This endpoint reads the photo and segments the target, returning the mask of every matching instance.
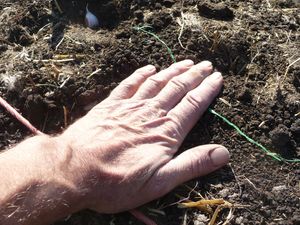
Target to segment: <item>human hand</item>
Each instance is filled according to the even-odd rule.
[[[210,62],[204,61],[196,65],[190,59],[175,64],[157,74],[154,66],[147,66],[140,69],[121,83],[111,94],[108,98],[96,106],[85,116],[76,122],[57,138],[60,149],[60,170],[64,173],[64,177],[74,184],[81,197],[80,202],[83,208],[89,208],[102,213],[114,213],[135,208],[147,202],[162,196],[178,185],[193,178],[207,174],[225,165],[229,159],[229,153],[227,149],[219,145],[203,145],[188,150],[175,157],[174,156],[187,134],[205,111],[218,93],[222,86],[222,77],[220,73],[216,72],[212,74],[212,66]]]

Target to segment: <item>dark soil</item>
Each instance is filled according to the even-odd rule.
[[[94,105],[105,98],[116,85],[138,68],[147,64],[153,64],[159,69],[167,67],[173,62],[165,47],[158,41],[134,29],[135,26],[150,25],[156,34],[170,46],[177,60],[189,58],[197,62],[206,59],[211,60],[217,69],[223,73],[225,81],[224,89],[212,107],[237,125],[252,138],[274,151],[287,158],[300,157],[300,61],[296,62],[299,58],[300,36],[300,13],[298,0],[281,1],[241,0],[180,1],[170,0],[134,0],[130,1],[114,0],[89,0],[89,10],[99,17],[101,27],[95,31],[84,26],[86,0],[56,0],[64,14],[59,13],[57,6],[51,1],[0,0],[0,94],[39,129],[49,134],[58,133],[79,117],[83,115]],[[230,165],[206,177],[199,178],[187,184],[191,187],[196,186],[195,190],[208,198],[222,198],[244,207],[236,208],[229,224],[273,224],[292,225],[300,224],[300,163],[280,163],[267,156],[257,147],[249,143],[225,123],[208,112],[191,132],[183,145],[182,150],[205,143],[219,143],[225,145],[231,151],[231,161]],[[187,224],[207,224],[208,215],[196,210],[185,210],[171,204],[179,200],[174,194],[187,196],[190,190],[182,185],[166,196],[142,208],[144,212],[160,224],[176,225]],[[101,215],[88,211],[83,211],[55,224],[59,225],[141,224],[128,213],[117,215]],[[0,107],[0,149],[8,148],[31,134]],[[73,59],[68,62],[41,61],[50,59]],[[225,221],[228,211],[224,210],[217,221]],[[161,209],[165,215],[153,212],[148,208]],[[90,76],[96,69],[98,72]],[[179,35],[182,47],[178,40]]]

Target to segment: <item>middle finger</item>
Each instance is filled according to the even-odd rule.
[[[148,99],[153,97],[157,95],[161,90],[168,82],[171,79],[185,72],[193,66],[194,64],[192,60],[185,60],[180,62],[179,62],[172,65],[168,68],[150,77],[144,82],[136,93],[133,97],[133,99]]]
[[[207,61],[202,61],[202,62],[192,67],[184,73],[171,79],[167,84],[161,91],[154,99],[158,101],[160,105],[164,110],[168,111],[174,107],[188,92],[199,86],[204,79],[211,74],[213,68],[211,62]]]

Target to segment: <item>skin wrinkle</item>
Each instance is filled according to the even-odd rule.
[[[121,200],[122,199],[118,200],[119,193],[115,192],[109,192],[106,194],[106,198],[108,198],[108,201],[118,202],[121,201]],[[122,187],[127,184],[133,182],[133,180],[129,180],[133,178],[131,177],[136,177],[136,175],[128,177],[123,177],[123,179],[121,179],[118,183],[119,188],[120,186],[120,190],[124,189]],[[96,180],[107,180],[109,179],[104,179],[101,177],[97,177]],[[112,172],[112,173],[115,180],[115,174],[116,173]],[[129,194],[125,194],[131,199],[133,198],[128,195]],[[132,190],[136,189],[135,188],[134,186],[131,191],[130,192],[132,193]],[[123,195],[125,190],[126,192],[126,190],[125,188],[122,192]],[[128,168],[126,168],[127,170],[125,171],[128,171]],[[136,191],[133,191],[134,194]],[[110,185],[110,183],[107,184]],[[134,196],[136,194],[132,195]],[[98,197],[101,198],[101,196]]]
[[[193,106],[193,110],[196,112],[199,111],[199,106],[200,102],[202,104],[208,105],[207,104],[203,98],[199,98],[199,96],[197,100],[192,94],[188,94],[185,99],[186,99],[186,100],[189,104]]]
[[[140,174],[144,173],[143,172],[145,173],[144,171],[145,170],[138,170],[139,172],[140,173],[138,176],[141,178],[139,180],[145,179],[146,178],[143,178],[148,176],[150,176],[145,174],[144,176],[145,177],[139,176],[141,175]],[[124,176],[124,179],[123,179],[118,183],[121,184],[125,182],[127,178],[126,177],[128,176]],[[146,171],[151,171],[151,169],[149,170],[148,168]],[[130,167],[125,166],[126,169],[127,167],[127,169]],[[133,177],[138,177],[135,175],[133,175]],[[147,140],[144,142],[149,142]],[[171,156],[170,158],[167,160],[170,160]],[[129,179],[129,181],[127,183],[131,181]],[[113,172],[114,174],[116,173],[114,172]]]
[[[140,127],[141,124],[147,121],[157,118],[158,116],[156,112],[150,112],[145,108],[138,110],[144,112],[141,114],[136,114],[134,113],[127,115],[128,121],[133,121],[134,122],[129,123],[135,126]],[[123,121],[123,123],[126,123],[127,121]]]
[[[134,145],[134,144],[129,141],[125,140],[114,140],[114,143],[110,146],[112,146],[112,150],[104,153],[98,156],[99,157],[95,156],[102,162],[106,162],[109,161],[111,165],[116,165],[122,161],[118,158],[122,158],[124,154],[126,155],[122,149],[132,149]]]
[[[142,137],[144,138],[140,140],[142,141],[138,141],[137,144],[143,144],[148,143],[146,144],[160,143],[160,145],[165,147],[169,147],[174,145],[174,143],[177,143],[177,140],[166,135],[161,134],[157,133],[157,134],[148,135],[146,134]]]
[[[135,109],[126,110],[122,111],[122,113],[120,113],[117,115],[112,115],[114,121],[119,121],[121,117],[122,118],[126,118],[126,116],[128,121],[129,120],[131,119],[129,118],[134,116],[132,115],[136,115],[139,114],[140,108],[133,108]],[[128,116],[129,116],[128,118],[127,116]]]
[[[184,134],[184,132],[181,126],[179,126],[179,122],[172,117],[168,115],[164,117],[166,118],[166,124],[170,124],[167,126],[172,128],[172,134],[169,135],[177,134],[176,135],[176,136],[178,140],[182,141],[184,137],[183,138],[181,134]]]
[[[157,76],[153,76],[149,78],[146,81],[148,86],[151,87],[151,90],[160,90],[166,85],[164,84],[168,81],[163,80],[161,77]],[[178,73],[178,70],[174,69],[173,68],[173,72],[174,74]]]
[[[165,109],[161,109],[159,106],[160,103],[158,102],[156,102],[152,104],[146,104],[148,105],[144,108],[145,112],[145,114],[144,112],[146,119],[147,117],[147,121],[155,120],[155,119],[163,117],[167,114],[167,111]]]
[[[166,134],[173,145],[177,146],[177,144],[180,144],[183,139],[182,135],[181,134],[182,131],[180,127],[176,125],[178,124],[172,117],[168,116],[163,116],[165,117],[162,117],[152,121],[153,122],[147,122],[142,125],[145,129],[147,129],[159,127],[157,133],[162,133],[162,131]]]
[[[145,115],[149,106],[143,102],[144,103],[139,104],[135,104],[127,107],[123,110],[120,111],[123,113],[119,114],[121,113],[116,114],[115,111],[117,111],[117,108],[106,115],[110,115],[109,118],[110,120],[113,119],[113,121],[117,121],[121,120],[118,118],[126,118],[126,122],[127,121],[133,120],[136,121],[136,117],[141,117],[146,116],[148,115]],[[141,109],[146,111],[145,112],[145,113],[140,113]]]
[[[124,110],[128,112],[129,111],[133,109],[137,109],[142,108],[145,106],[145,101],[132,101],[134,102],[129,102],[127,103],[125,109],[123,105],[123,109],[120,111],[124,111]]]
[[[58,170],[57,172],[59,175],[60,171],[67,171],[71,170],[67,167],[70,167],[72,160],[74,156],[73,157],[73,152],[70,147],[71,146],[66,146],[66,150],[64,151],[60,151],[59,154],[62,155],[63,155],[64,160],[62,160],[66,163],[63,163],[59,164]]]
[[[123,129],[121,132],[129,131],[134,134],[143,134],[144,132],[141,128],[135,125],[136,126],[128,125],[124,122],[118,125],[118,126]]]
[[[192,162],[191,165],[194,166],[190,169],[193,171],[193,174],[199,174],[202,170],[209,165],[212,165],[210,155],[210,153],[208,153],[205,157],[199,158],[201,159],[197,162],[199,163]],[[198,159],[197,156],[198,155],[193,156]],[[209,151],[211,152],[214,150]]]
[[[181,82],[183,81],[179,78],[181,77],[177,77],[173,78],[170,82],[169,81],[170,85],[172,85],[172,89],[175,89],[177,93],[183,93],[190,89],[190,85],[187,83]]]
[[[165,179],[161,178],[163,177],[159,175],[159,169],[152,174],[150,179],[148,179],[148,180],[143,187],[145,190],[143,191],[147,192],[145,193],[150,192],[150,190],[148,190],[148,187],[151,187],[151,191],[152,191],[155,193],[166,193],[166,191],[162,189],[166,188],[167,189],[165,184]],[[156,197],[157,198],[163,196],[158,194]]]
[[[139,125],[139,122],[147,121],[160,116],[166,113],[165,110],[159,110],[156,104],[148,104],[142,103],[144,104],[141,104],[133,106],[133,108],[126,108],[126,110],[122,110],[123,113],[122,113],[118,115],[113,115],[112,118],[110,116],[108,123],[112,121],[115,122],[119,120],[118,118],[127,118],[126,122],[127,121],[133,120],[135,122],[133,123]],[[148,110],[151,109],[153,110]],[[142,109],[142,114],[141,112]],[[108,129],[110,128],[105,128]],[[157,114],[156,112],[157,110]],[[113,121],[112,119],[113,117]]]

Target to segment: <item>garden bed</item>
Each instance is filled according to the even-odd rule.
[[[113,88],[136,69],[147,64],[153,64],[159,69],[165,68],[173,62],[188,58],[198,62],[205,59],[212,61],[216,69],[222,72],[224,77],[224,88],[211,108],[231,121],[250,137],[271,151],[287,159],[300,158],[300,32],[299,1],[252,0],[248,1],[226,0],[212,0],[208,1],[192,0],[188,1],[162,0],[103,1],[89,0],[89,10],[99,18],[101,27],[97,29],[90,29],[83,24],[87,2],[78,0],[70,1],[24,1],[2,0],[0,7],[0,95],[12,105],[40,130],[49,134],[61,132],[66,126],[84,114],[98,102],[106,98]],[[197,210],[180,208],[174,203],[179,200],[178,195],[185,197],[190,193],[188,186],[208,199],[221,198],[239,206],[234,211],[229,224],[272,224],[293,225],[300,224],[300,163],[278,162],[260,148],[248,141],[219,117],[207,112],[188,136],[181,150],[207,143],[217,143],[225,146],[232,152],[230,165],[208,176],[197,179],[179,187],[166,196],[143,207],[143,212],[161,225],[208,224],[209,215]],[[140,224],[128,213],[117,215],[101,215],[88,211],[82,211],[55,225]],[[0,149],[6,148],[31,135],[29,131],[0,107]],[[225,221],[229,210],[223,210],[217,221]],[[137,29],[146,25],[150,35]],[[156,34],[159,40],[150,34]],[[165,46],[160,40],[164,42],[170,49]]]

